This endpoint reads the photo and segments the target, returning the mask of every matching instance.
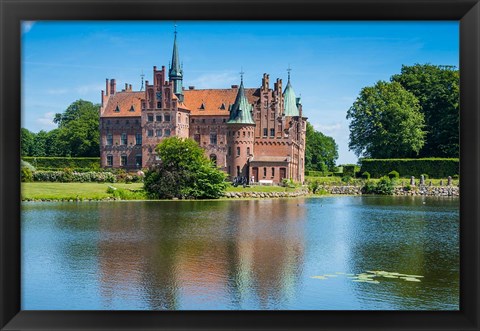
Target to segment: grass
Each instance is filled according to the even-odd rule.
[[[130,184],[120,183],[68,183],[46,182],[33,182],[31,183],[22,183],[21,191],[22,199],[36,199],[52,200],[87,199],[94,199],[98,200],[107,198],[114,197],[114,193],[107,193],[108,186],[112,186],[118,189],[122,189],[130,193],[130,190],[143,190],[143,183],[134,183]],[[134,194],[137,196],[140,194]]]

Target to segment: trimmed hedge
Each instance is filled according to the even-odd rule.
[[[70,168],[71,169],[83,169],[87,168],[91,170],[96,170],[100,169],[100,157],[21,157],[24,161],[28,162],[37,168],[60,169]]]
[[[454,176],[459,174],[459,158],[420,158],[418,159],[361,159],[361,172],[369,172],[373,178],[378,178],[386,175],[393,170],[397,171],[401,177],[406,177],[415,176],[416,178],[420,178],[421,174],[428,174],[432,178],[445,178],[449,176]]]
[[[343,175],[346,176],[355,177],[356,167],[355,165],[344,165],[343,168]]]
[[[318,177],[325,177],[330,176],[334,173],[326,171],[324,172],[320,171],[306,170],[305,172],[305,176]]]
[[[106,182],[113,183],[117,181],[117,177],[113,174],[108,172],[86,172],[78,173],[80,172],[57,171],[34,171],[33,174],[33,180],[41,182],[97,182],[102,183]]]

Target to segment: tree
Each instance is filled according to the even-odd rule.
[[[159,163],[153,166],[146,172],[144,182],[144,187],[149,197],[158,199],[165,198],[220,198],[226,188],[226,174],[222,171],[216,168],[204,154],[204,152],[194,140],[175,137],[171,137],[163,140],[156,148],[156,152],[160,159]]]
[[[25,128],[21,128],[21,156],[30,156],[32,153],[32,151],[34,143],[34,138],[35,134]]]
[[[430,157],[459,157],[459,71],[453,66],[439,66],[428,64],[421,65],[416,64],[412,66],[402,66],[401,73],[392,76],[391,81],[399,83],[408,91],[414,94],[419,101],[421,108],[421,112],[424,114],[427,134],[426,137],[426,142],[420,153],[421,156]]]
[[[329,137],[318,131],[314,130],[314,128],[311,124],[307,122],[306,135],[305,160],[305,170],[326,171],[334,171],[335,163],[338,158],[338,147],[333,138]]]
[[[34,136],[32,148],[30,152],[31,152],[31,156],[36,156],[40,157],[47,156],[46,152],[47,132],[43,130],[42,130],[35,134],[34,135]]]
[[[420,110],[419,102],[413,94],[407,91],[397,82],[389,82],[379,81],[372,87],[366,87],[362,89],[359,96],[347,113],[347,119],[351,120],[350,125],[349,148],[354,151],[356,155],[377,158],[410,157],[417,155],[424,144],[425,139],[424,122],[424,117]]]
[[[95,105],[89,101],[77,100],[68,107],[64,113],[55,115],[54,122],[58,124],[58,131],[55,135],[57,143],[55,152],[60,152],[63,156],[86,157],[94,157],[100,155],[99,146],[99,105]]]

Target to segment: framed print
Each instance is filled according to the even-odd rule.
[[[479,80],[480,4],[476,1],[259,1],[254,3],[231,1],[90,1],[0,1],[1,7],[1,224],[1,330],[80,329],[162,330],[167,329],[416,329],[478,330],[478,288]]]

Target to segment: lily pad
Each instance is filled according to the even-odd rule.
[[[337,275],[331,274],[326,274],[323,276],[330,277],[337,277]]]
[[[419,279],[411,277],[402,277],[400,278],[406,280],[404,281],[417,282],[421,282]]]
[[[321,279],[324,280],[328,278],[324,276],[313,276],[311,278],[317,279]]]

